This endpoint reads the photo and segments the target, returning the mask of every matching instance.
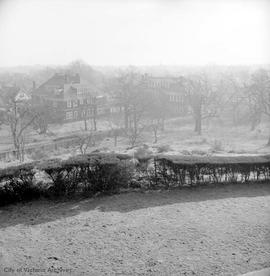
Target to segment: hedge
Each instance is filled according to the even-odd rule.
[[[270,155],[258,156],[235,156],[231,157],[223,156],[210,156],[206,157],[196,156],[181,156],[159,155],[154,158],[154,167],[152,170],[152,179],[157,185],[157,182],[166,186],[180,186],[191,185],[191,186],[203,184],[220,183],[230,183],[254,181],[263,181],[270,180]]]
[[[0,170],[0,206],[15,202],[34,199],[39,197],[39,189],[33,185],[33,179],[35,174],[33,168],[34,170],[35,163],[30,163],[6,168]]]
[[[56,197],[67,197],[79,194],[91,196],[97,193],[115,193],[121,188],[137,187],[142,188],[163,188],[204,185],[214,183],[226,183],[270,181],[270,155],[259,156],[223,157],[175,156],[166,155],[146,156],[141,157],[137,162],[131,162],[132,158],[128,155],[122,154],[110,154],[94,153],[86,155],[80,155],[72,157],[67,160],[51,159],[43,161],[24,164],[0,170],[0,205],[4,205],[21,201],[30,200],[41,196]],[[36,171],[41,171],[45,173],[50,180],[49,188],[36,184]]]
[[[124,161],[122,156],[100,154],[92,155],[80,155],[71,158],[65,161],[54,161],[50,160],[37,166],[38,169],[46,172],[50,177],[54,185],[52,187],[51,191],[53,195],[58,196],[75,194],[77,192],[81,192],[90,194],[94,194],[98,192],[113,192],[119,190],[119,188],[128,185],[129,175],[129,170],[126,162]]]
[[[91,154],[89,155],[78,155],[67,160],[53,159],[25,164],[0,170],[0,206],[11,203],[33,199],[42,196],[56,197],[63,196],[70,196],[81,193],[91,195],[98,193],[109,193],[118,191],[120,187],[128,187],[132,172],[129,162],[129,157],[123,155],[109,154]],[[42,188],[42,186],[33,184],[36,171],[41,171],[45,172],[52,182],[49,189]]]

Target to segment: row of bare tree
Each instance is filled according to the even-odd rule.
[[[179,93],[183,93],[183,85],[186,99],[189,106],[189,113],[194,119],[194,131],[200,135],[202,132],[202,124],[204,120],[212,118],[222,117],[226,116],[226,111],[233,119],[233,124],[236,125],[239,120],[239,113],[242,114],[242,118],[251,123],[251,131],[260,123],[262,115],[270,117],[270,79],[269,72],[262,70],[258,70],[251,75],[248,79],[242,80],[230,75],[225,75],[218,78],[212,79],[206,74],[189,75],[184,78],[179,79]],[[129,71],[121,74],[121,75],[110,88],[114,87],[113,94],[124,109],[123,113],[124,129],[129,132],[127,135],[131,140],[131,145],[135,145],[136,139],[142,130],[147,127],[153,130],[156,143],[158,130],[164,129],[164,122],[171,110],[163,90],[150,89],[141,77],[133,71]],[[177,93],[177,85],[175,89]]]
[[[227,75],[217,79],[212,79],[206,74],[202,74],[190,75],[183,78],[179,79],[179,93],[184,93],[180,88],[184,86],[184,91],[189,107],[189,112],[194,119],[194,129],[196,133],[201,134],[203,121],[208,118],[212,118],[220,116],[226,111],[232,114],[233,119],[233,123],[237,123],[239,113],[246,112],[245,119],[251,123],[251,129],[254,129],[260,122],[262,115],[270,117],[270,79],[269,72],[262,70],[258,70],[246,80],[240,80],[232,76]],[[159,131],[164,130],[165,121],[170,113],[170,107],[163,90],[149,88],[142,75],[133,70],[129,70],[120,73],[118,77],[112,79],[106,83],[107,91],[122,110],[122,112],[116,115],[108,114],[108,118],[109,126],[115,138],[115,146],[117,143],[117,138],[120,134],[128,137],[131,147],[136,144],[142,132],[147,129],[152,131],[155,144],[157,141]],[[9,126],[14,146],[19,160],[23,161],[24,157],[24,146],[25,144],[24,135],[30,127],[36,129],[40,134],[47,133],[50,116],[58,116],[45,106],[33,106],[28,102],[16,99],[16,93],[10,93],[1,95],[4,106],[0,114],[0,122]],[[88,131],[87,122],[90,118],[86,116],[84,120],[85,131]],[[97,121],[98,117],[94,115],[94,130],[97,130]],[[268,143],[270,146],[270,136]]]

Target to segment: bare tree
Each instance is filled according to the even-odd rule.
[[[200,135],[202,132],[202,121],[207,118],[216,117],[218,114],[218,96],[217,92],[210,83],[206,77],[207,76],[200,74],[202,75],[191,76],[187,78],[185,83],[186,91],[190,106],[193,117],[194,117],[195,125],[194,131]]]
[[[123,71],[119,73],[119,76],[118,76],[113,88],[114,92],[114,96],[115,98],[119,103],[123,110],[124,120],[124,126],[126,130],[128,129],[131,115],[132,111],[132,107],[136,91],[135,91],[141,83],[141,77],[133,68],[129,68],[127,71]]]
[[[102,142],[104,138],[104,136],[102,133],[98,133],[91,130],[86,133],[77,136],[77,140],[78,148],[77,148],[80,152],[82,154],[86,154],[90,148],[95,147],[99,147]]]
[[[260,110],[263,113],[270,119],[270,79],[269,72],[265,71],[267,70],[260,70],[256,71],[252,76],[251,83],[249,87],[250,90],[252,91]],[[270,146],[270,135],[268,141],[267,145]]]
[[[78,136],[78,140],[77,141],[79,150],[82,155],[86,154],[89,148],[94,147],[96,144],[95,137],[94,135],[91,131],[85,135]]]
[[[251,124],[251,131],[255,130],[256,127],[260,124],[262,115],[262,110],[259,98],[257,96],[253,91],[254,90],[250,89],[252,87],[246,87],[247,93],[247,101],[249,113],[249,117]]]
[[[110,131],[110,135],[113,136],[114,140],[114,146],[116,147],[118,142],[118,138],[122,133],[123,135],[123,124],[121,118],[119,118],[120,113],[113,114],[113,112],[108,112],[106,120],[107,122],[108,127]]]
[[[143,118],[144,110],[142,106],[137,106],[135,103],[131,109],[130,107],[130,114],[128,123],[128,127],[129,128],[125,129],[125,133],[128,138],[130,145],[133,147],[136,143],[140,137],[143,131],[144,131],[145,125],[143,121]]]
[[[254,89],[251,84],[250,81],[240,80],[232,76],[226,79],[228,80],[227,87],[229,91],[226,91],[228,95],[228,104],[232,107],[233,123],[235,125],[237,125],[239,121],[243,120],[251,123],[251,130],[252,132],[261,121],[262,111],[258,98],[255,92],[254,94]]]
[[[92,97],[92,102],[91,106],[87,105],[83,106],[81,109],[81,117],[83,121],[84,125],[84,131],[88,131],[88,124],[90,121],[91,125],[91,129],[95,131],[97,130],[97,108],[96,97]]]
[[[149,105],[147,114],[148,120],[148,125],[153,134],[154,138],[154,143],[158,143],[158,134],[160,131],[164,131],[164,123],[166,116],[168,112],[167,100],[165,94],[161,91],[157,91],[155,92],[150,94]]]
[[[88,131],[88,122],[89,118],[88,111],[87,109],[83,109],[81,115],[82,118],[84,123],[84,131]]]
[[[19,161],[23,163],[25,152],[24,153],[25,146],[25,133],[27,130],[34,122],[37,117],[37,114],[33,113],[29,103],[23,100],[17,99],[17,93],[13,93],[15,94],[7,95],[4,98],[5,104],[5,108],[4,123],[8,125],[10,128],[13,144],[16,152],[16,156]]]
[[[154,138],[154,139],[153,143],[157,143],[158,141],[158,134],[161,129],[162,131],[163,123],[163,119],[161,118],[153,118],[152,120],[151,118],[150,126],[150,130],[151,128]]]
[[[97,114],[98,116],[97,111],[97,100],[95,96],[94,99],[93,110],[92,123],[92,127],[95,132],[97,129]]]
[[[245,92],[245,83],[240,81],[233,76],[232,75],[226,76],[223,76],[221,91],[225,96],[226,98],[224,105],[225,106],[229,108],[227,108],[230,112],[231,117],[232,115],[232,121],[234,126],[237,126],[241,120],[242,115],[244,108],[248,105],[247,96]]]
[[[115,91],[115,97],[118,101],[123,110],[124,120],[124,125],[125,133],[129,140],[131,146],[134,146],[141,134],[144,129],[144,123],[145,117],[149,103],[146,99],[146,88],[145,84],[141,75],[136,72],[131,68],[125,72],[121,72],[114,87]]]
[[[38,133],[39,134],[46,134],[49,130],[49,124],[52,122],[56,120],[60,122],[61,122],[61,114],[54,108],[53,108],[49,105],[44,103],[40,104],[34,104],[32,103],[31,107],[28,108],[30,109],[32,114],[35,114],[35,119],[33,122],[33,127]]]

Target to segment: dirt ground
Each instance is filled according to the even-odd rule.
[[[270,266],[270,188],[269,184],[244,184],[210,187],[204,187],[171,191],[134,192],[91,199],[55,202],[45,200],[5,207],[0,209],[0,275],[56,275],[57,268],[60,275],[197,275],[236,275]]]

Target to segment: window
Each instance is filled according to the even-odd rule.
[[[74,119],[77,119],[78,117],[78,111],[74,111]]]
[[[91,104],[91,98],[87,98],[87,104]]]
[[[66,112],[66,120],[69,120],[73,118],[73,115],[71,110],[70,112]]]
[[[73,101],[69,100],[67,102],[67,107],[70,108],[72,107],[72,102]]]
[[[73,107],[77,107],[78,106],[78,102],[79,101],[75,100],[73,102]]]
[[[83,98],[80,98],[80,105],[83,105],[84,103],[84,102]]]

